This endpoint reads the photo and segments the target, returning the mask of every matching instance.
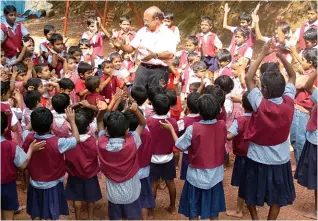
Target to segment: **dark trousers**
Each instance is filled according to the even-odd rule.
[[[160,80],[164,80],[166,85],[168,83],[169,69],[168,67],[160,66],[156,68],[148,68],[140,64],[136,71],[136,76],[134,82],[134,86],[145,86],[147,89],[155,86],[159,86],[159,84]]]

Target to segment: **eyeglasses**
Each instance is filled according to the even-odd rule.
[[[157,18],[153,18],[151,21],[143,20],[145,26],[149,25],[150,23],[156,19]]]

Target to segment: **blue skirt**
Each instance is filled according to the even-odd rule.
[[[190,219],[200,216],[201,219],[208,219],[214,217],[218,217],[219,213],[226,211],[225,203],[225,199],[223,186],[222,182],[220,182],[210,189],[207,190],[198,188],[192,185],[186,180],[183,188],[178,211],[181,215],[182,214]]]
[[[69,215],[68,206],[64,193],[63,183],[61,182],[55,186],[51,188],[47,189],[37,189],[29,185],[27,197],[27,212],[31,217],[32,219],[36,218],[45,219],[49,219],[54,220],[59,219],[59,215]]]
[[[1,184],[1,210],[12,211],[16,211],[19,207],[17,191],[16,181],[14,181],[9,183],[3,184]]]
[[[304,147],[299,160],[295,174],[295,179],[297,179],[298,183],[303,186],[306,187],[311,190],[317,190],[317,145],[315,145],[306,140]]]
[[[239,197],[245,199],[246,204],[250,206],[263,206],[265,202],[270,206],[276,204],[280,207],[292,204],[296,196],[295,191],[292,174],[290,161],[284,164],[280,165],[267,165],[256,162],[248,158],[246,161],[239,188]]]
[[[206,56],[204,59],[204,61],[206,64],[209,70],[213,72],[219,69],[219,67],[218,62],[216,57],[214,57]]]
[[[152,192],[152,188],[150,178],[149,176],[140,180],[141,184],[141,190],[140,197],[141,207],[144,208],[155,208],[155,200]]]
[[[118,220],[126,218],[127,219],[141,219],[142,217],[142,209],[140,201],[140,198],[137,199],[137,200],[132,203],[128,204],[115,204],[108,201],[108,215],[110,220]]]
[[[71,176],[68,177],[67,183],[65,191],[65,196],[67,200],[83,201],[88,202],[94,202],[99,200],[102,199],[102,196],[100,187],[97,175],[89,179],[82,179],[77,177]]]
[[[187,172],[189,164],[188,155],[189,154],[183,153],[182,157],[182,161],[180,175],[180,179],[182,180],[186,180]]]
[[[234,186],[239,187],[240,183],[240,182],[244,168],[245,162],[246,164],[247,157],[245,156],[236,156],[235,159],[232,175],[231,181],[231,185]]]

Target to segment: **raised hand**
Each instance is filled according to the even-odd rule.
[[[70,106],[66,108],[65,111],[66,116],[66,120],[71,123],[71,122],[75,122],[75,113],[73,109],[72,110],[71,106]]]
[[[228,6],[228,3],[226,3],[224,7],[224,11],[225,13],[229,13],[230,9]]]

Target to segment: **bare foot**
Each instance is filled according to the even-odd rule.
[[[171,214],[172,215],[178,214],[177,213],[176,207],[171,207],[171,206],[165,209]]]
[[[154,209],[152,208],[153,209],[149,209],[148,212],[148,218],[149,220],[153,220],[154,218]]]
[[[303,214],[304,217],[312,219],[317,220],[317,211],[313,211],[315,212],[310,212]]]
[[[242,211],[238,212],[235,210],[228,210],[230,211],[226,211],[226,215],[234,217],[242,218],[243,216],[243,215]]]

